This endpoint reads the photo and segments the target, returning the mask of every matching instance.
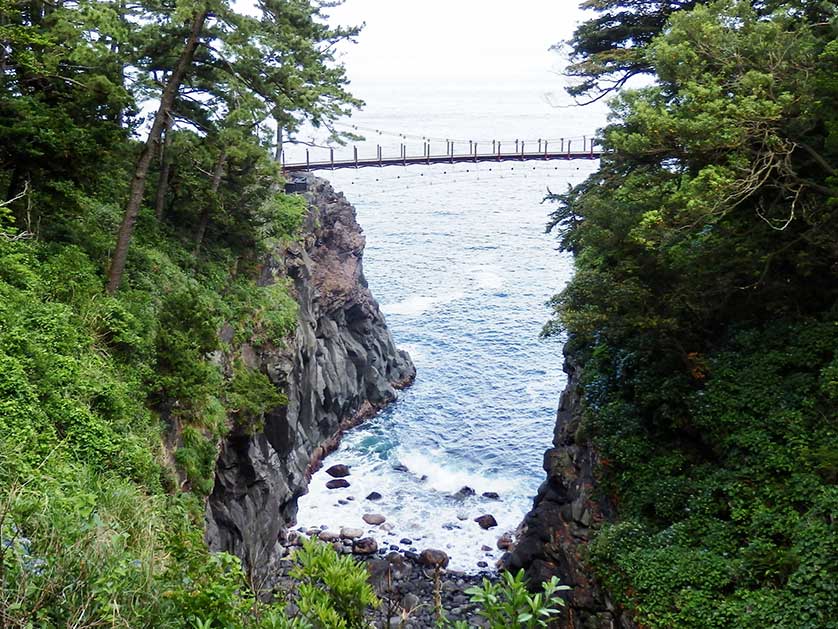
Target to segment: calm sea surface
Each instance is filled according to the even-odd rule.
[[[342,462],[352,467],[349,489],[326,490],[323,470],[313,477],[309,493],[300,500],[299,526],[363,527],[385,548],[392,544],[404,549],[442,548],[450,554],[452,568],[477,572],[479,560],[494,566],[497,537],[518,526],[544,476],[541,465],[543,451],[550,446],[558,397],[564,383],[560,339],[539,340],[539,330],[550,315],[544,302],[563,287],[573,273],[570,256],[556,252],[555,238],[543,232],[551,206],[540,203],[548,188],[557,192],[585,178],[596,166],[596,161],[469,164],[378,168],[318,172],[354,204],[366,236],[365,273],[398,345],[410,353],[419,372],[414,386],[376,418],[349,433],[325,466]],[[411,154],[422,153],[422,136],[431,137],[432,152],[444,152],[445,140],[485,142],[568,138],[592,134],[603,122],[602,109],[555,108],[544,94],[557,86],[531,84],[390,84],[355,88],[368,106],[351,120],[368,141],[358,144],[360,155],[374,155],[379,143],[385,154],[397,154],[403,142]],[[363,513],[382,513],[394,527],[389,533],[362,523]],[[472,520],[485,512],[494,515],[500,526],[485,532]],[[453,495],[465,485],[475,490],[477,495],[463,499]],[[374,490],[384,497],[375,503],[363,499]],[[501,501],[483,499],[482,492],[498,492]],[[310,149],[311,159],[324,158],[329,152]],[[304,154],[298,146],[290,150],[289,161]],[[337,151],[335,157],[351,155],[351,148]]]

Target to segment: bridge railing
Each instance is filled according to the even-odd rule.
[[[359,150],[358,146],[305,148],[305,160],[287,161],[283,151],[282,162],[284,169],[291,171],[337,168],[434,163],[501,160],[516,159],[527,159],[586,158],[593,159],[601,154],[594,138],[581,137],[556,140],[527,140],[481,142],[473,141],[459,143],[451,141],[433,143],[427,140],[420,148],[402,143],[398,147],[377,145]]]

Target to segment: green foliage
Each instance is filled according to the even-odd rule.
[[[564,292],[551,301],[558,317],[545,332],[569,331],[571,352],[583,363],[585,416],[579,437],[590,438],[600,457],[600,488],[618,504],[619,522],[603,526],[590,548],[590,560],[604,586],[646,626],[711,628],[761,626],[828,627],[838,615],[834,556],[838,538],[829,512],[835,507],[835,375],[838,299],[835,164],[834,101],[833,31],[819,3],[783,3],[782,11],[772,14],[773,4],[724,1],[675,12],[658,36],[643,43],[643,60],[659,79],[652,87],[623,92],[613,103],[612,123],[603,131],[606,153],[599,172],[568,193],[551,197],[559,203],[550,226],[558,230],[563,248],[576,252],[577,274]],[[627,19],[614,27],[625,31],[632,23]]]
[[[175,455],[175,460],[184,472],[192,490],[197,493],[207,495],[211,492],[213,483],[213,476],[217,454],[216,445],[214,441],[206,436],[198,429],[192,426],[186,426],[181,433],[182,443]]]
[[[365,566],[346,555],[339,555],[331,545],[312,540],[304,540],[302,547],[293,555],[297,565],[291,574],[299,582],[297,603],[301,614],[317,629],[361,629],[369,626],[363,616],[369,607],[377,607],[379,602],[369,581]]]
[[[190,627],[199,622],[211,627],[306,627],[305,623],[288,620],[280,608],[256,602],[235,558],[209,553],[203,540],[203,513],[197,501],[165,495],[164,487],[173,488],[161,446],[166,419],[180,428],[180,445],[173,457],[188,482],[183,488],[201,496],[212,489],[217,438],[226,430],[227,419],[240,408],[222,404],[225,386],[222,371],[209,360],[206,352],[218,347],[218,329],[227,315],[245,310],[235,294],[225,296],[224,267],[208,264],[197,270],[176,263],[190,258],[175,238],[148,244],[142,231],[138,251],[143,254],[130,277],[130,288],[111,298],[101,294],[101,269],[80,245],[55,242],[0,240],[0,539],[0,607],[11,626],[49,626]],[[282,400],[261,373],[244,371],[228,383],[251,414]],[[242,276],[236,280],[248,303],[263,290]],[[288,299],[280,285],[267,291],[277,303]],[[90,232],[85,243],[98,237]]]
[[[465,591],[470,595],[471,601],[480,605],[479,614],[488,620],[490,629],[505,629],[513,627],[532,629],[539,627],[546,627],[558,617],[559,607],[565,604],[556,592],[568,591],[570,587],[560,585],[556,577],[542,584],[542,592],[533,594],[528,591],[523,569],[515,575],[509,572],[503,572],[499,581],[494,582],[484,578],[481,586],[474,586]]]
[[[296,308],[285,283],[257,287],[254,260],[275,240],[294,238],[291,221],[268,225],[271,216],[260,209],[265,198],[278,198],[268,169],[253,177],[234,179],[249,186],[230,236],[208,232],[204,258],[196,261],[189,243],[194,215],[171,213],[167,224],[154,224],[141,215],[125,289],[114,297],[102,294],[102,276],[120,209],[112,200],[128,170],[129,144],[111,145],[113,162],[70,180],[53,168],[48,185],[37,181],[33,171],[23,200],[11,205],[2,229],[14,233],[37,226],[38,238],[13,240],[0,236],[0,567],[0,602],[4,622],[12,626],[147,627],[306,627],[305,623],[287,619],[281,608],[257,602],[234,558],[210,555],[203,540],[203,512],[187,499],[167,495],[166,491],[187,491],[200,496],[212,490],[217,441],[228,429],[228,419],[244,415],[252,428],[265,410],[284,401],[261,373],[243,371],[226,378],[221,366],[232,359],[239,345],[220,347],[219,332],[225,322],[235,328],[235,343],[280,344],[296,324]],[[8,162],[0,161],[0,183],[14,187],[14,175],[8,176]],[[186,484],[178,487],[172,458]],[[176,443],[175,452],[165,453],[163,443]],[[198,196],[190,211],[198,212]]]
[[[644,49],[664,28],[669,17],[677,11],[690,9],[701,2],[694,0],[586,0],[580,4],[583,8],[594,11],[596,15],[577,26],[570,41],[556,44],[553,49],[560,50],[567,46],[570,51],[570,64],[564,73],[576,80],[567,90],[573,96],[588,96],[595,101],[622,88],[632,76],[651,73],[652,69],[644,53]]]
[[[227,397],[229,407],[234,415],[239,426],[251,432],[258,432],[261,428],[263,418],[266,413],[279,406],[287,405],[287,397],[278,391],[265,374],[259,371],[247,367],[239,362],[234,365],[233,376],[229,385]]]

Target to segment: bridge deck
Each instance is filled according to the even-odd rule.
[[[516,161],[537,161],[586,159],[591,160],[599,159],[603,153],[599,149],[582,151],[493,153],[417,156],[364,158],[358,159],[302,162],[284,164],[283,169],[288,173],[317,170],[329,170],[351,168],[443,164],[491,162]]]

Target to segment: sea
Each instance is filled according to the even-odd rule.
[[[312,478],[308,493],[300,499],[297,525],[304,528],[361,528],[384,549],[420,551],[428,547],[447,551],[451,568],[471,573],[493,569],[503,552],[496,546],[499,537],[518,528],[544,478],[542,455],[551,444],[559,395],[567,379],[562,370],[562,337],[540,338],[541,329],[552,314],[545,302],[564,287],[573,274],[572,256],[558,251],[555,235],[544,233],[553,206],[543,200],[549,192],[562,192],[584,180],[599,165],[594,160],[469,163],[317,171],[353,204],[366,237],[364,272],[398,346],[409,352],[417,368],[416,382],[379,415],[347,433],[339,447]],[[336,128],[365,137],[334,149],[335,159],[348,159],[358,149],[359,156],[399,155],[403,144],[408,155],[421,154],[429,141],[431,154],[444,153],[450,141],[458,153],[472,141],[482,153],[495,141],[506,151],[518,139],[531,151],[537,141],[588,141],[606,121],[604,107],[576,107],[551,81],[443,82],[427,80],[352,85],[367,106]],[[287,161],[329,159],[323,136],[311,146],[286,146]],[[350,466],[349,488],[328,490],[325,469],[338,462]],[[368,526],[361,517],[369,512],[384,515],[388,526]],[[495,517],[497,526],[485,531],[474,520],[485,513]],[[381,494],[380,501],[365,500],[372,491]]]

